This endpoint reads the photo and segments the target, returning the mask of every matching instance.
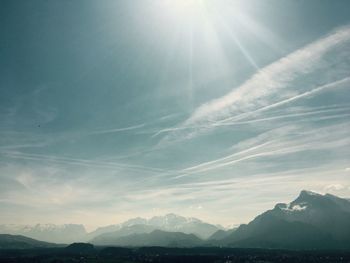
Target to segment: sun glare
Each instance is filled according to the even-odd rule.
[[[180,18],[188,18],[195,19],[203,16],[205,12],[206,8],[206,1],[204,0],[167,0],[169,1],[165,1],[165,3],[169,11],[170,10],[176,16]]]
[[[202,0],[180,0],[178,1],[172,1],[172,3],[180,9],[186,9],[191,10],[191,9],[195,10],[199,8],[201,8],[204,3],[204,1]]]

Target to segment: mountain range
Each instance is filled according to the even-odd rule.
[[[193,234],[198,237],[202,239],[207,239],[212,235],[219,230],[223,229],[223,227],[206,223],[198,219],[194,218],[187,218],[173,214],[168,214],[164,216],[157,216],[150,219],[137,218],[129,220],[117,226],[112,226],[103,228],[103,230],[117,229],[114,231],[101,233],[101,229],[97,229],[97,230],[90,234],[91,240],[92,243],[98,245],[109,245],[114,243],[119,238],[137,234],[148,234],[156,230],[159,230],[170,233],[174,232],[175,233]],[[97,232],[100,235],[96,235]]]
[[[151,246],[174,247],[194,247],[203,245],[206,243],[201,239],[193,234],[187,234],[180,232],[168,232],[160,230],[153,230],[152,232],[148,233],[131,234],[126,236],[118,237],[114,239],[108,239],[108,242],[105,241],[101,243],[93,240],[91,242],[95,245],[115,246],[128,247],[140,247]]]
[[[301,191],[298,197],[290,203],[278,203],[271,209],[259,215],[249,223],[241,225],[237,228],[229,229],[224,229],[220,226],[213,225],[194,218],[187,218],[172,214],[154,217],[150,219],[138,218],[131,219],[123,223],[99,228],[88,234],[82,225],[66,225],[62,226],[40,225],[32,227],[0,226],[0,234],[10,230],[22,235],[52,242],[57,242],[56,240],[72,240],[75,234],[75,241],[88,241],[94,245],[131,247],[150,246],[179,247],[212,246],[264,248],[291,249],[350,249],[350,201],[330,194],[323,195],[308,191]],[[0,244],[6,244],[2,240],[3,234],[0,238]],[[52,234],[49,240],[44,234]],[[73,231],[65,236],[70,230]]]
[[[88,234],[83,225],[73,224],[58,225],[50,224],[38,224],[33,226],[27,225],[16,225],[12,224],[4,225],[0,225],[0,233],[16,235],[21,235],[48,242],[61,243],[70,243],[82,241],[91,241],[96,244],[109,244],[111,243],[110,239],[114,240],[117,238],[135,234],[141,234],[150,233],[155,230],[161,230],[167,232],[181,232],[187,234],[193,234],[202,239],[206,239],[208,238],[219,229],[225,229],[221,226],[207,223],[195,218],[188,218],[172,214],[168,214],[164,216],[156,216],[149,219],[141,218],[139,217],[128,220],[120,224],[106,226],[98,228]]]

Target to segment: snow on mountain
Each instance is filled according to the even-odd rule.
[[[125,233],[132,234],[148,233],[153,230],[160,230],[170,232],[181,232],[187,234],[194,234],[201,238],[206,239],[216,232],[218,230],[223,228],[223,227],[206,223],[198,219],[194,218],[189,218],[170,213],[164,216],[155,216],[149,219],[140,218],[140,217],[128,220],[121,224],[98,229],[89,235],[91,239],[100,240],[106,238],[125,236]],[[114,232],[106,231],[110,229],[116,229]]]
[[[136,217],[138,218],[133,218],[126,221],[120,224],[122,228],[123,227],[126,227],[134,225],[148,224],[147,223],[148,220],[140,217]]]
[[[223,244],[235,246],[281,248],[296,248],[300,249],[321,248],[344,248],[349,246],[350,242],[350,202],[346,199],[341,198],[328,194],[323,195],[309,191],[303,190],[295,200],[288,204],[282,203],[277,204],[273,209],[269,210],[258,216],[247,225],[242,225],[228,237],[223,240]]]
[[[111,225],[97,228],[94,232],[87,233],[83,225],[71,224],[60,225],[50,224],[23,225],[9,224],[0,225],[0,233],[16,235],[22,235],[39,240],[58,243],[67,243],[87,241],[104,234],[115,233],[119,236],[124,236],[129,234],[142,233],[148,233],[157,229],[170,232],[182,232],[186,234],[194,234],[201,238],[207,238],[218,230],[223,228],[220,226],[209,224],[195,218],[189,218],[180,216],[173,214],[168,214],[164,216],[157,216],[147,219],[139,217],[130,219],[120,224]]]

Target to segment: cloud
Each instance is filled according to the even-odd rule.
[[[332,34],[305,47],[296,51],[291,54],[264,68],[256,74],[245,83],[230,93],[219,99],[215,100],[200,107],[191,117],[187,122],[192,122],[203,119],[215,119],[216,115],[220,118],[220,116],[225,115],[228,109],[234,107],[237,102],[243,102],[247,104],[251,101],[261,97],[261,96],[265,97],[271,93],[284,86],[296,77],[296,75],[309,72],[312,68],[325,53],[339,44],[350,40],[350,27],[346,27],[346,28],[339,30]]]
[[[190,138],[199,132],[205,130],[212,128],[224,121],[241,119],[241,118],[280,106],[309,96],[313,96],[322,91],[339,86],[349,82],[348,71],[348,64],[343,62],[349,58],[349,53],[346,45],[350,40],[350,27],[346,26],[341,28],[322,38],[282,58],[260,70],[244,83],[223,97],[213,100],[198,107],[188,119],[179,125],[175,127],[163,130],[159,133],[165,132],[169,133],[162,141],[170,141],[176,138]],[[308,75],[315,78],[310,83],[304,77]],[[332,52],[332,59],[321,59]],[[315,72],[318,76],[312,76]],[[299,78],[303,78],[301,82]],[[314,84],[318,84],[317,88]]]
[[[144,127],[145,126],[144,122],[143,124],[136,125],[127,127],[117,128],[112,129],[98,130],[90,132],[89,131],[89,135],[105,134],[112,133],[122,132],[127,131],[139,129]]]
[[[338,87],[338,84],[344,84],[350,82],[350,78],[343,78],[345,79],[316,88],[313,90],[274,104],[267,107],[261,108],[257,110],[243,114],[237,117],[233,120],[229,118],[222,121],[210,124],[212,127],[229,126],[247,124],[251,124],[261,122],[281,120],[292,118],[301,117],[310,117],[316,119],[324,119],[341,118],[350,115],[346,113],[342,114],[335,114],[341,112],[348,111],[350,107],[346,105],[333,105],[317,107],[291,107],[282,109],[277,112],[273,112],[272,116],[256,117],[257,114],[274,108],[282,105],[296,100],[300,98],[309,96],[321,91],[331,88]],[[154,133],[152,137],[155,137],[163,133],[188,130],[196,128],[208,128],[208,125],[197,125],[199,126],[167,128],[160,130]],[[277,115],[275,114],[280,112],[283,114]],[[316,117],[318,115],[322,115],[324,116]],[[300,121],[304,119],[299,118]]]
[[[335,88],[341,86],[341,85],[350,83],[350,77],[345,77],[345,78],[326,84],[313,89],[286,99],[266,106],[250,112],[246,114],[243,114],[243,116],[239,115],[240,116],[233,118],[236,120],[247,117],[249,115],[255,114],[264,111],[272,109],[283,105],[297,100],[301,98],[304,98],[310,96],[328,89]],[[223,120],[221,121],[228,121],[232,120],[232,118],[228,118]]]
[[[335,184],[332,184],[325,186],[325,190],[328,191],[337,191],[346,189],[347,187],[342,184],[337,183],[333,183]]]
[[[231,149],[231,153],[223,157],[194,165],[182,170],[184,172],[175,176],[176,179],[223,168],[230,167],[242,162],[262,158],[278,158],[290,154],[316,150],[319,152],[332,151],[340,153],[342,149],[346,148],[350,145],[349,134],[350,122],[316,128],[308,124],[295,124],[270,130],[259,135],[240,142]]]

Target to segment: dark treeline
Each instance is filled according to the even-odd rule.
[[[283,263],[296,262],[304,263],[311,262],[334,262],[350,262],[350,251],[299,251],[277,250],[255,249],[219,248],[170,248],[156,247],[134,248],[100,247],[86,247],[81,246],[66,248],[38,249],[16,250],[0,250],[0,263],[15,263],[72,263],[76,262],[87,263],[104,263],[143,262],[168,263],[177,262],[181,263],[200,262],[230,263],[237,262],[257,262],[261,263],[266,262],[285,262]]]

